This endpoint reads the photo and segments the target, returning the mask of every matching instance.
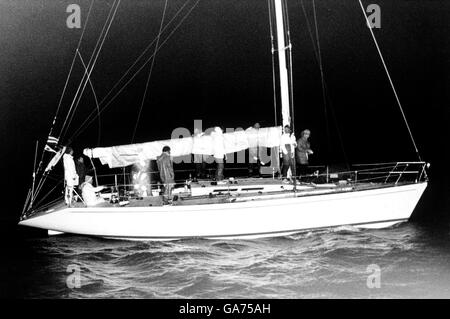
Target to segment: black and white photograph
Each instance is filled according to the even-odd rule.
[[[0,253],[0,299],[160,299],[177,301],[166,310],[178,318],[278,316],[277,300],[326,299],[450,299],[450,1],[441,0],[0,0],[0,160],[3,177],[0,216],[4,251]]]

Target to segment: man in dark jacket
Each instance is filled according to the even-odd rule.
[[[79,178],[79,184],[80,186],[83,182],[84,183],[86,175],[87,175],[87,170],[86,165],[85,165],[83,156],[79,156],[75,162],[76,172],[78,174]]]
[[[166,198],[170,196],[171,190],[174,186],[174,176],[173,163],[172,159],[170,155],[170,146],[164,146],[162,150],[162,154],[156,160],[161,181],[163,185],[164,193],[164,197]]]
[[[313,151],[311,149],[309,139],[311,133],[310,130],[306,129],[301,132],[301,137],[297,140],[296,155],[297,173],[300,175],[306,175],[310,172],[308,172],[309,159],[309,155],[313,154]]]

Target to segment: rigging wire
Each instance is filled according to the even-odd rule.
[[[47,139],[52,136],[54,127],[59,113],[61,108],[62,103],[68,84],[71,75],[75,64],[77,54],[75,51],[71,64],[68,75],[67,75],[61,96],[60,97],[56,111],[48,134]],[[92,0],[90,4],[84,25],[79,39],[77,44],[76,51],[80,48],[89,19],[93,5],[96,0]],[[36,169],[35,175],[37,178],[42,167],[45,151],[43,148],[41,155],[37,170]],[[38,186],[45,181],[44,173],[39,179]],[[38,191],[30,195],[35,198],[38,194]]]
[[[72,73],[73,69],[76,59],[77,54],[75,53],[73,57],[70,69],[65,82],[61,96],[59,100],[56,112],[52,122],[52,124],[49,131],[48,136],[49,137],[52,135],[54,127],[55,124],[61,107],[63,98],[68,85],[69,80]],[[78,41],[76,51],[80,48],[81,44],[85,31],[86,27],[88,23],[92,7],[95,0],[92,0],[87,13],[86,20],[84,24],[82,32]],[[44,154],[45,154],[45,150],[43,150],[41,156],[36,174],[39,173],[40,170],[42,166]]]
[[[329,162],[331,142],[330,141],[330,135],[328,119],[327,100],[326,102],[325,87],[324,76],[322,59],[321,54],[320,42],[319,35],[317,18],[316,11],[315,0],[312,0],[313,12],[315,28],[316,36],[317,49],[321,79],[322,91],[322,95],[324,106],[324,111],[326,131],[327,141],[327,152],[326,161]]]
[[[101,108],[100,113],[104,111],[111,103],[123,90],[139,73],[152,58],[153,56],[152,54],[143,64],[121,88],[105,105]],[[181,20],[169,34],[166,38],[161,44],[157,51],[158,53],[161,49],[167,42],[171,37],[187,18],[190,14],[193,11],[200,1],[201,0],[196,0],[196,1],[186,14]],[[96,112],[92,112],[88,117],[75,132],[72,136],[68,141],[68,145],[92,123],[95,119],[95,117],[91,119],[89,118]]]
[[[275,62],[276,54],[275,56],[276,48],[275,50],[276,45],[274,32],[273,19],[274,4],[273,0],[268,0],[269,27],[270,27],[271,51],[271,59],[272,75],[273,95],[274,117],[274,125],[278,127],[278,117],[277,115],[278,111],[277,100],[276,69]],[[271,148],[271,156],[273,163],[272,165],[279,173],[280,169],[280,160],[277,148]]]
[[[39,194],[49,175],[48,172],[44,172],[42,177],[39,182],[37,186],[34,194],[33,195],[35,199]],[[29,207],[30,209],[31,207],[31,202]]]
[[[158,50],[159,41],[161,36],[163,26],[167,7],[168,1],[169,0],[165,0],[165,3],[162,16],[158,34],[153,55],[152,61],[150,67],[149,73],[147,79],[145,88],[138,115],[135,126],[133,132],[131,143],[135,142],[134,141],[137,130],[143,107],[147,94],[148,88],[152,73],[156,58],[156,54]]]
[[[101,120],[99,112],[100,110],[96,92],[95,91],[90,77],[88,77],[88,79],[93,95],[98,113],[98,134],[97,145],[101,144],[100,143],[101,129]],[[88,72],[88,70],[85,64],[80,52],[77,50],[79,57],[86,73]]]
[[[194,4],[192,8],[190,8],[186,14],[171,32],[159,48],[163,46],[175,32],[198,4],[201,0],[197,0]],[[133,76],[108,103],[101,110],[97,110],[97,116],[100,116],[100,114],[128,84],[139,72],[149,61],[148,59],[144,64]],[[109,92],[101,102],[100,100],[99,107],[106,99],[121,80],[137,62],[151,46],[155,41],[155,39],[138,58],[122,77],[116,84],[110,92]],[[187,0],[183,5],[165,27],[164,26],[163,32],[171,23],[182,11],[191,0]],[[35,193],[35,197],[38,195],[45,181],[48,174],[44,174],[39,183],[37,189]],[[83,131],[82,127],[79,127],[74,134],[70,140],[69,138],[67,145],[70,145],[73,138],[79,134]],[[83,124],[85,124],[94,113],[95,115],[95,109],[88,117]],[[94,118],[86,125],[90,125],[95,118]]]
[[[104,23],[93,50],[89,59],[87,67],[90,68],[92,60],[94,57],[97,51],[97,49],[102,38],[104,34],[105,29],[108,23],[114,7],[116,0],[114,0],[114,2],[110,10],[109,10],[107,18]],[[77,100],[80,90],[85,80],[86,75],[84,72],[83,75],[79,83],[76,91],[73,98],[65,119],[60,131],[59,136],[59,140],[63,133],[65,126],[65,125],[71,114],[72,109],[76,100]]]
[[[36,144],[34,157],[33,174],[32,176],[33,178],[31,192],[31,206],[33,202],[34,201],[34,197],[33,196],[35,184],[36,178],[36,165],[38,149],[39,142],[37,139]]]
[[[290,90],[289,99],[290,97],[290,110],[291,116],[290,121],[293,133],[295,133],[295,120],[294,122],[295,117],[294,108],[293,86],[293,82],[292,51],[292,44],[290,38],[290,27],[288,10],[287,1],[283,0],[283,4],[284,26],[286,31],[285,36],[286,49],[288,50],[288,57],[287,55],[289,65],[288,66],[288,79]]]
[[[31,188],[29,188],[28,191],[26,199],[24,203],[20,217],[21,221],[22,219],[25,215],[27,211],[28,207],[27,208],[31,195]]]
[[[271,48],[272,73],[273,91],[274,114],[274,120],[275,126],[278,126],[277,115],[277,100],[276,81],[275,60],[275,47],[274,43],[275,39],[274,39],[272,11],[273,10],[272,5],[272,0],[267,0],[268,4],[269,24],[270,28]]]
[[[156,41],[156,36],[155,38],[143,51],[135,60],[132,64],[125,72],[121,77],[113,86],[105,96],[100,102],[99,104],[101,107],[114,90],[129,73],[134,67],[137,63],[151,47]],[[163,29],[162,32],[163,32],[167,29],[183,10],[191,0],[187,0],[175,14],[172,18],[166,25]],[[95,111],[92,111],[87,117],[84,122],[80,125],[79,130],[95,113]],[[73,136],[72,138],[69,140],[73,140]],[[76,134],[78,130],[74,133],[75,134]]]
[[[64,132],[62,133],[62,137],[60,133],[60,137],[64,138],[66,134],[71,122],[72,122],[76,109],[77,109],[89,79],[97,61],[98,57],[100,53],[109,31],[113,21],[116,15],[118,7],[119,7],[121,0],[115,0],[111,8],[110,13],[111,13],[117,1],[117,5],[116,5],[113,13],[111,19],[110,17],[109,23],[99,47],[95,55],[94,61],[93,61],[88,74],[87,73],[86,80],[85,79],[84,82],[81,92],[78,97],[78,100],[72,113],[70,120],[65,128]],[[91,58],[88,64],[88,68],[93,57],[92,55]],[[71,108],[72,108],[74,102],[76,97],[72,103]],[[63,125],[63,128],[67,120],[67,117],[66,120]],[[70,115],[70,111],[69,109],[69,113]]]
[[[53,187],[46,193],[42,197],[36,204],[35,207],[36,209],[39,208],[39,205],[59,186],[61,185],[63,180],[58,180],[55,186]]]
[[[414,138],[408,122],[406,118],[405,114],[396,90],[392,80],[386,64],[375,36],[373,31],[371,27],[361,0],[358,0],[365,19],[369,30],[370,32],[376,47],[381,60],[388,78],[394,94],[402,116],[406,126],[409,134],[417,156],[418,156],[419,161],[422,162],[421,156],[418,149]]]
[[[346,153],[341,133],[337,120],[332,101],[331,99],[325,77],[322,77],[323,82],[322,93],[328,98],[323,103],[328,103],[329,107],[337,133],[340,146],[344,159],[346,165],[349,170],[350,168],[349,161]],[[316,60],[317,60],[318,64],[321,64],[322,59],[319,60],[319,55],[311,25],[303,0],[300,0],[301,7],[306,21],[307,28],[309,33],[313,48]]]
[[[97,58],[105,39],[115,15],[116,12],[121,0],[114,0],[114,2],[108,15],[108,17],[104,25],[101,33],[88,64],[88,67],[95,53],[95,51],[102,36],[104,30],[112,11],[113,11],[116,1],[118,1],[112,18],[107,29],[103,40],[100,45],[100,49],[98,50],[91,68],[90,72],[92,72],[93,68],[95,65]],[[60,141],[62,140],[61,136],[65,127],[65,125],[69,117],[72,108],[76,99],[77,95],[85,77],[85,73],[83,73],[83,76],[71,105],[70,108],[60,132],[58,139]],[[36,197],[39,193],[41,189],[45,182],[48,175],[44,172],[38,184],[35,194],[32,196]],[[85,81],[81,94],[82,94],[87,84],[87,81]],[[90,77],[90,73],[86,76]],[[72,120],[74,112],[73,114],[70,121]],[[75,108],[78,106],[78,102]],[[75,53],[76,58],[77,53]],[[67,125],[66,129],[69,127]]]
[[[54,117],[50,131],[48,135],[49,136],[51,136],[54,126],[55,123],[61,107],[63,98],[65,94],[67,87],[76,59],[77,55],[77,51],[80,49],[82,40],[87,26],[91,11],[92,8],[95,1],[96,0],[92,0],[90,5],[88,11],[82,32],[80,37],[74,54],[69,72],[67,76],[63,90],[57,107],[56,113]]]
[[[292,130],[292,132],[295,136],[295,119],[294,106],[293,83],[293,72],[292,49],[292,45],[290,37],[290,28],[288,8],[287,1],[285,0],[283,2],[284,11],[283,9],[285,27],[286,33],[287,47],[289,55],[288,56],[289,64],[288,68],[289,74],[288,72],[289,78],[288,78],[290,89],[290,105],[291,119],[290,119]],[[297,189],[297,170],[296,157],[294,153],[293,159],[292,174],[294,177],[294,193]]]

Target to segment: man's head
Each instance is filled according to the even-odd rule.
[[[301,137],[309,138],[310,134],[311,134],[310,130],[306,129],[301,132]]]
[[[253,127],[255,129],[259,129],[260,128],[260,124],[257,122],[256,122]]]
[[[171,150],[169,146],[164,146],[162,150],[163,153],[167,153],[170,154],[170,152]]]
[[[284,131],[286,134],[290,134],[291,133],[291,129],[289,125],[285,125],[284,127]]]
[[[85,178],[85,182],[88,183],[92,183],[92,178],[93,180],[92,176],[86,175]]]
[[[74,152],[72,147],[67,147],[65,153],[68,154],[73,155],[73,151]]]
[[[78,162],[83,163],[84,163],[84,160],[83,156],[79,156],[77,160]]]

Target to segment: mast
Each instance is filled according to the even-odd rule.
[[[277,42],[278,63],[279,69],[280,92],[281,98],[281,103],[282,123],[283,127],[286,125],[291,125],[290,104],[290,99],[289,76],[287,63],[286,50],[290,48],[290,43],[287,47],[286,45],[285,26],[287,22],[284,21],[284,17],[285,17],[283,5],[283,0],[271,0],[274,1]]]

